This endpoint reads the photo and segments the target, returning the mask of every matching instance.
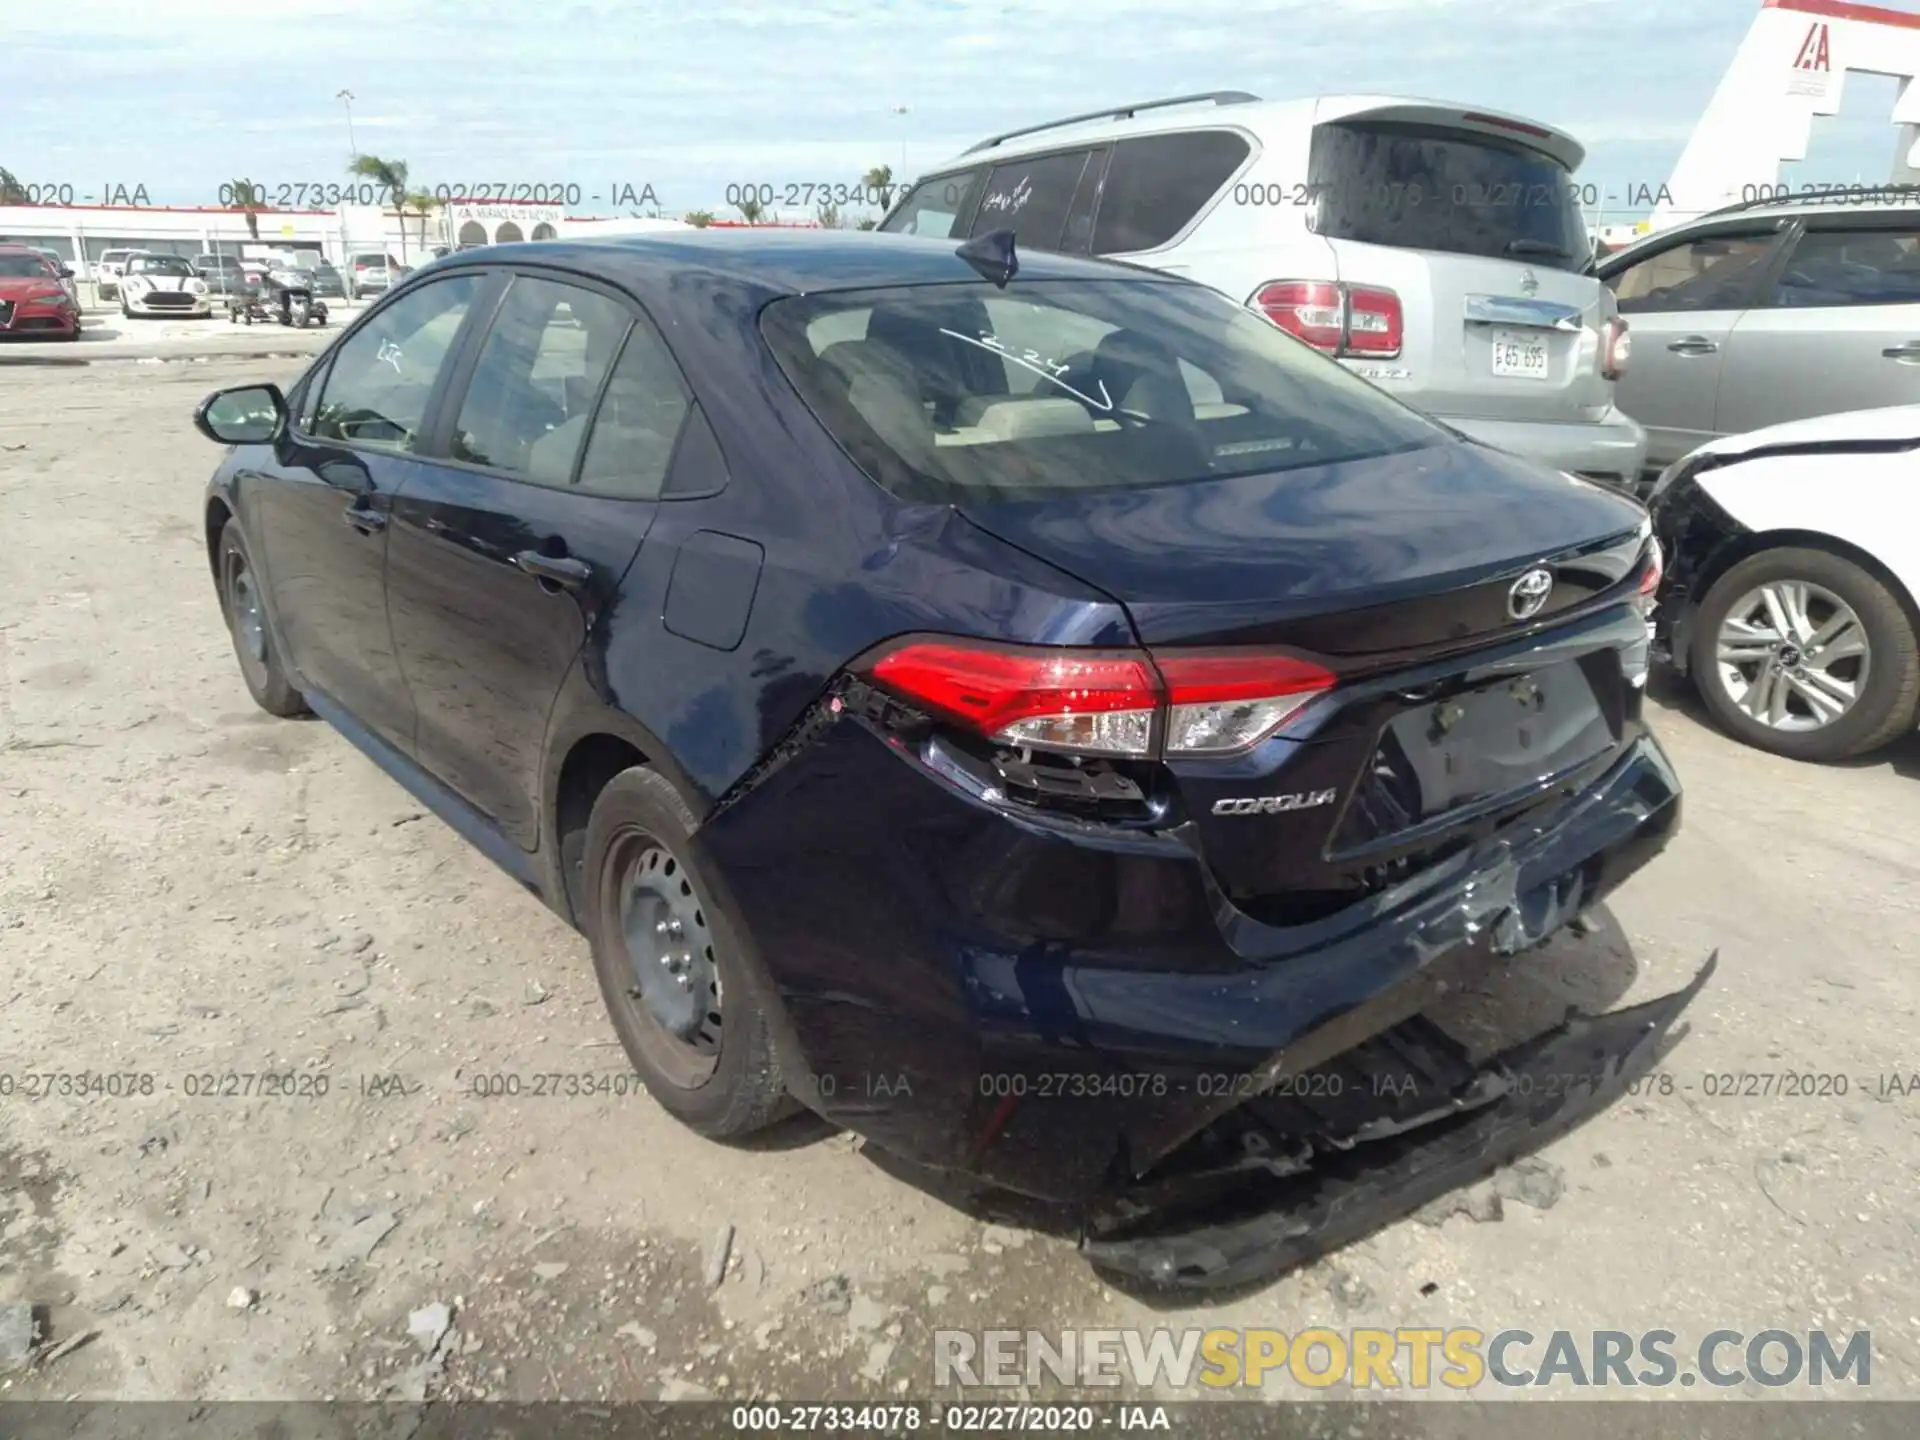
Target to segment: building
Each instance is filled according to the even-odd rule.
[[[254,241],[245,212],[217,207],[111,206],[40,206],[0,206],[0,243],[21,243],[55,250],[85,279],[106,250],[131,248],[186,255],[208,252],[239,253],[240,245]],[[350,253],[387,249],[398,258],[404,249],[410,260],[421,253],[422,218],[408,213],[404,242],[397,217],[375,206],[346,206],[336,211],[264,210],[253,213],[259,241],[290,249],[318,251],[337,263]],[[438,241],[437,221],[431,216],[424,221],[430,244]]]

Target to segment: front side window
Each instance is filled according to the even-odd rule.
[[[1778,307],[1838,307],[1920,303],[1920,228],[1866,228],[1812,231],[1801,236],[1772,290],[1771,305]]]
[[[962,235],[961,220],[970,214],[986,172],[981,169],[928,178],[919,183],[880,227],[884,232],[913,234],[938,238],[958,238]]]
[[[316,438],[406,452],[417,449],[435,383],[482,281],[480,275],[451,276],[411,291],[375,313],[343,343],[332,362],[310,431]]]
[[[450,458],[487,467],[539,484],[561,486],[569,484],[595,399],[632,320],[628,307],[594,292],[544,279],[516,276],[488,332],[455,425]]]
[[[1248,310],[1203,287],[1149,280],[1016,282],[1003,291],[984,282],[791,297],[766,307],[761,327],[780,364],[815,414],[873,479],[901,498],[939,503],[1031,499],[1083,490],[1130,489],[1305,468],[1393,453],[1444,442],[1445,432]]]
[[[1700,236],[1669,247],[1618,272],[1608,280],[1623,314],[1738,309],[1749,303],[1754,282],[1776,239],[1773,231]]]

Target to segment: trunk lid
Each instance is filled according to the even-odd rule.
[[[1414,875],[1496,828],[1591,782],[1638,733],[1646,627],[1637,610],[1597,599],[1628,594],[1643,555],[1645,511],[1619,494],[1468,443],[1451,444],[1302,471],[1039,501],[962,505],[969,521],[1118,599],[1148,651],[1247,646],[1305,652],[1334,670],[1340,682],[1293,725],[1238,756],[1166,758],[1161,769],[1174,804],[1167,823],[1181,825],[1229,901],[1260,922],[1277,925],[1312,924]],[[1517,580],[1540,567],[1555,581],[1543,608],[1521,620],[1508,608]],[[1575,908],[1588,877],[1573,876],[1559,901]]]
[[[1445,442],[1415,450],[1326,466],[1143,489],[960,506],[973,523],[1112,595],[1126,607],[1143,642],[1155,645],[1282,645],[1354,661],[1451,647],[1514,630],[1505,600],[1513,579],[1544,561],[1556,569],[1554,589],[1536,619],[1550,618],[1624,579],[1626,563],[1612,553],[1624,543],[1635,553],[1645,511],[1614,491],[1469,442]]]
[[[1530,122],[1436,105],[1387,104],[1335,111],[1315,128],[1308,173],[1319,200],[1314,228],[1329,244],[1340,281],[1392,289],[1402,301],[1404,336],[1399,358],[1351,361],[1352,368],[1437,415],[1576,423],[1600,420],[1612,402],[1613,386],[1600,372],[1601,329],[1616,313],[1611,293],[1589,272],[1589,241],[1572,172],[1583,156],[1577,142]]]

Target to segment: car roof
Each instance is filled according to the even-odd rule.
[[[1251,99],[1168,108],[1140,107],[1138,114],[1120,109],[1107,115],[1049,127],[995,142],[985,142],[933,167],[928,176],[1004,156],[1023,156],[1081,143],[1181,131],[1240,128],[1261,134],[1287,129],[1361,118],[1455,123],[1468,116],[1465,128],[1476,129],[1545,151],[1573,171],[1585,159],[1585,147],[1570,134],[1538,121],[1481,106],[1434,98],[1378,93],[1350,93],[1272,100]]]
[[[517,242],[435,259],[414,272],[416,276],[469,268],[534,263],[577,270],[613,281],[642,287],[671,281],[675,287],[751,292],[755,304],[790,295],[886,287],[979,281],[982,275],[959,256],[952,240],[864,231],[767,228],[716,230],[704,229],[588,239]],[[1158,271],[1037,251],[1017,252],[1020,279],[1136,280],[1145,283],[1190,283]]]

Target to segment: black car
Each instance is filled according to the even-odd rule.
[[[338,338],[286,394],[265,384],[210,395],[195,422],[229,451],[205,499],[208,553],[246,684],[270,713],[317,712],[586,937],[616,1032],[660,1105],[706,1136],[742,1136],[803,1104],[916,1161],[1075,1208],[1101,1265],[1169,1280],[1227,1281],[1296,1257],[1460,1182],[1613,1095],[1698,986],[1477,1063],[1417,1014],[1442,975],[1477,974],[1574,922],[1665,845],[1679,820],[1679,782],[1642,718],[1648,599],[1659,576],[1644,509],[1614,492],[1460,440],[1211,290],[1160,274],[1059,256],[1019,259],[1005,234],[968,244],[852,233],[692,233],[492,247],[425,265]],[[1528,1076],[1578,1069],[1594,1084],[1535,1091]]]

